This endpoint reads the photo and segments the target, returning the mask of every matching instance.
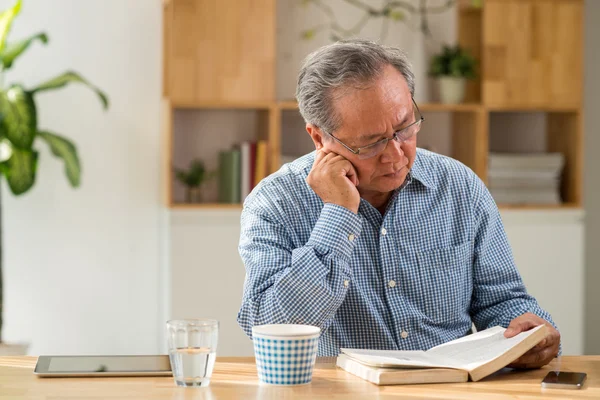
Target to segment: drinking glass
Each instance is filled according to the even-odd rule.
[[[173,320],[167,321],[167,333],[170,362],[175,382],[178,386],[191,387],[204,387],[209,385],[216,357],[219,322],[215,320],[205,319],[187,319],[183,320]]]

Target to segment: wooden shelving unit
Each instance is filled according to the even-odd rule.
[[[478,117],[454,116],[454,135],[466,127],[474,142],[469,148],[461,150],[457,158],[473,168],[482,179],[487,182],[487,163],[490,139],[489,121],[492,113],[521,112],[540,112],[545,114],[547,122],[546,139],[546,151],[563,153],[566,163],[563,173],[561,192],[564,203],[559,206],[527,205],[523,206],[500,206],[508,208],[533,209],[573,208],[582,206],[582,165],[583,156],[582,139],[583,135],[582,120],[583,4],[582,0],[485,0],[483,8],[463,7],[458,9],[458,41],[478,59],[480,64],[479,78],[468,84],[467,101],[482,105]]]
[[[566,162],[561,190],[564,203],[559,206],[505,206],[511,209],[547,209],[580,208],[582,204],[582,122],[583,118],[582,97],[582,30],[583,0],[485,0],[483,8],[457,7],[458,42],[472,53],[480,62],[479,78],[468,83],[466,103],[454,105],[427,103],[418,105],[427,118],[427,113],[449,113],[452,121],[452,156],[469,166],[486,182],[490,147],[490,116],[495,113],[520,112],[542,112],[547,117],[546,150],[564,153]],[[163,166],[165,187],[165,203],[172,209],[240,209],[240,204],[221,204],[210,201],[202,204],[184,204],[175,195],[172,167],[176,160],[178,116],[190,112],[229,112],[223,118],[228,120],[241,115],[252,122],[251,126],[237,127],[239,135],[268,140],[269,172],[274,172],[280,167],[282,136],[282,119],[299,108],[294,100],[277,100],[275,95],[276,73],[276,0],[238,0],[235,7],[208,0],[164,0],[164,81],[165,113]],[[215,133],[215,140],[220,140],[225,133]]]

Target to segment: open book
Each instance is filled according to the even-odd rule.
[[[372,350],[350,349],[342,348],[336,364],[351,373],[378,384],[422,383],[467,381],[470,375],[471,381],[477,381],[501,369],[518,358],[544,339],[548,333],[545,324],[510,338],[504,338],[505,328],[497,326],[435,347],[425,351]],[[443,369],[437,377],[435,369]],[[452,374],[448,369],[460,371]]]

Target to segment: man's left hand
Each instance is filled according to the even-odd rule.
[[[549,332],[547,336],[538,344],[508,366],[512,368],[539,368],[547,364],[557,356],[559,350],[560,334],[550,323],[531,313],[525,313],[511,321],[504,334],[506,338],[513,337],[520,333],[531,329],[541,325],[546,325]]]

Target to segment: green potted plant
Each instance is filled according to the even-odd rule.
[[[92,89],[98,96],[104,108],[108,108],[108,97],[76,72],[70,71],[64,73],[32,88],[26,88],[19,84],[5,85],[2,78],[5,71],[13,67],[16,59],[34,42],[48,44],[48,36],[44,33],[37,33],[28,38],[7,42],[7,37],[14,19],[20,12],[22,1],[16,0],[12,7],[0,12],[0,180],[5,178],[12,195],[21,195],[31,189],[35,182],[38,156],[37,145],[41,142],[45,143],[53,154],[64,162],[65,173],[71,186],[79,187],[81,175],[80,161],[75,145],[68,139],[38,126],[37,119],[36,95],[45,91],[61,88],[70,83],[81,83]],[[0,335],[0,354],[23,353],[24,348],[18,349],[19,345],[11,346],[2,342]],[[2,328],[2,243],[0,234],[0,334]]]
[[[186,202],[191,203],[196,203],[201,202],[201,193],[200,188],[202,184],[211,179],[217,174],[214,172],[207,172],[204,165],[203,161],[196,159],[191,161],[189,168],[187,170],[175,169],[175,176],[180,182],[186,186]]]
[[[441,52],[432,57],[429,74],[438,80],[440,99],[442,103],[451,104],[461,103],[464,100],[466,80],[475,78],[476,74],[476,61],[466,50],[458,46],[444,46]]]

